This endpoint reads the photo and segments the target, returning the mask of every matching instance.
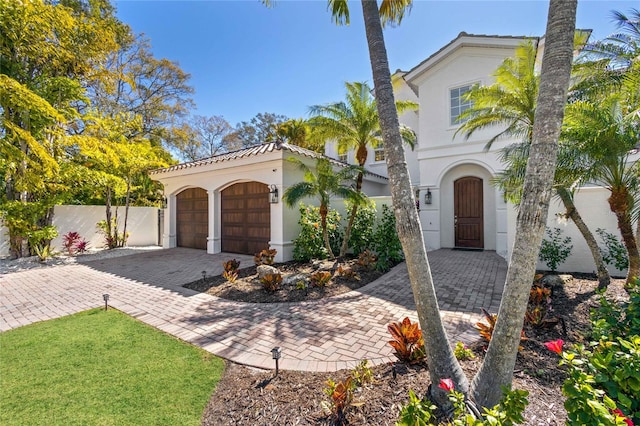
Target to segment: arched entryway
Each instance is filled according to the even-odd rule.
[[[189,188],[176,195],[176,218],[177,240],[177,246],[207,250],[208,224],[208,194],[203,188]]]
[[[243,182],[232,185],[221,191],[221,248],[223,252],[254,254],[268,248],[271,235],[270,219],[269,189],[267,185],[257,182]]]
[[[464,177],[454,181],[454,217],[455,247],[476,248],[484,248],[484,226],[483,203],[483,179],[476,177]]]

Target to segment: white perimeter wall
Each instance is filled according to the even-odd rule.
[[[558,266],[559,272],[574,272],[595,273],[595,268],[592,256],[582,236],[575,225],[571,220],[566,220],[557,215],[565,212],[560,200],[554,198],[551,203],[547,225],[550,229],[557,228],[562,230],[561,237],[571,236],[573,248],[568,260]],[[601,246],[602,242],[594,231],[598,228],[602,228],[615,235],[621,243],[621,237],[615,216],[610,210],[607,200],[609,193],[606,189],[598,187],[587,187],[582,189],[576,194],[575,203],[577,209]],[[509,256],[510,256],[515,238],[515,228],[517,216],[516,208],[509,204],[508,213],[508,225]],[[612,266],[608,266],[611,276],[620,277],[626,276],[626,271],[619,271]],[[548,270],[546,264],[538,262],[537,268],[541,270]]]
[[[77,232],[90,243],[90,248],[100,248],[104,246],[104,238],[98,231],[96,224],[100,221],[105,219],[105,206],[100,206],[57,205],[54,209],[53,225],[58,228],[58,237],[53,240],[52,245],[56,251],[60,251],[64,248],[62,236],[68,232],[73,231]],[[158,244],[158,208],[152,207],[130,207],[127,222],[127,230],[129,234],[127,246],[145,246]],[[7,228],[0,226],[0,257],[5,257],[10,255],[8,232]],[[122,231],[125,211],[124,207],[119,207],[118,212],[120,227]],[[115,207],[112,210],[115,215]]]

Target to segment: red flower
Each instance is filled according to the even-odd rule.
[[[438,387],[448,392],[450,392],[454,390],[454,384],[452,380],[453,379],[447,378],[445,379],[441,379],[439,384]]]
[[[624,414],[621,410],[617,408],[618,409],[612,410],[612,413],[619,417],[620,417],[624,420],[627,425],[628,426],[634,426],[633,421],[624,415]]]
[[[560,354],[562,353],[564,341],[561,339],[557,339],[559,340],[547,342],[543,345],[547,346],[545,347],[551,351],[558,353],[556,354]]]

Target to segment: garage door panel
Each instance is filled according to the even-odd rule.
[[[176,197],[177,204],[176,211],[177,245],[180,247],[187,247],[201,249],[207,249],[208,225],[208,194],[203,188],[190,188],[179,193]]]
[[[270,233],[270,214],[269,191],[267,185],[257,182],[246,182],[233,185],[222,191],[221,196],[222,251],[248,254],[253,254],[269,247]]]

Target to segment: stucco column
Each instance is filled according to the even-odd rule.
[[[207,249],[207,253],[213,254],[214,253],[221,253],[220,221],[220,217],[219,204],[217,201],[219,196],[219,191],[213,190],[207,190],[208,198],[208,226]]]
[[[176,219],[177,211],[176,206],[177,202],[176,195],[172,194],[167,197],[167,206],[165,210],[164,220],[163,243],[163,248],[172,248],[176,247],[177,242],[176,237]]]

